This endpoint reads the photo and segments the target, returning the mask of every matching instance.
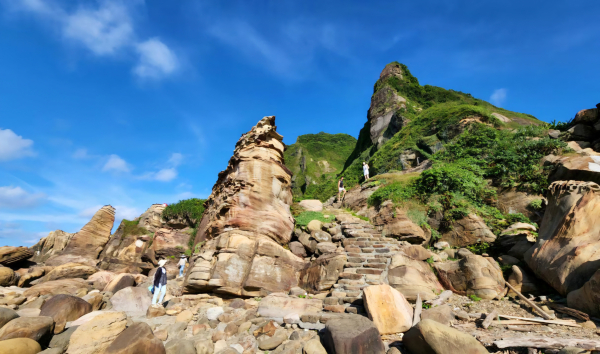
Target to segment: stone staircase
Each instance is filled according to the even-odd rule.
[[[399,250],[403,242],[384,236],[370,223],[343,211],[337,211],[337,219],[341,221],[341,229],[344,236],[343,244],[347,259],[343,272],[331,291],[331,296],[326,298],[324,304],[332,311],[341,312],[342,308],[347,312],[358,313],[362,312],[362,289],[370,285],[377,285],[387,283],[388,267],[394,254]]]

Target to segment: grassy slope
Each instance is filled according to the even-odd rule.
[[[356,139],[350,135],[344,134],[329,134],[321,132],[317,134],[310,134],[299,136],[296,143],[288,146],[284,154],[286,166],[294,173],[295,181],[293,190],[295,199],[309,199],[313,198],[326,200],[329,196],[327,191],[330,187],[328,181],[336,178],[336,175],[341,172],[356,143]],[[306,183],[307,180],[317,182],[317,184],[311,183]],[[304,168],[302,168],[302,160],[304,160]],[[325,199],[321,197],[327,195]],[[326,164],[322,162],[326,160]]]

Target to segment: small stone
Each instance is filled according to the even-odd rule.
[[[592,329],[596,329],[597,328],[596,324],[592,321],[587,321],[580,325],[584,328]]]
[[[207,317],[209,321],[216,320],[224,311],[225,310],[221,307],[212,307],[207,310],[206,317]]]

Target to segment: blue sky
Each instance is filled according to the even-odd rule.
[[[467,92],[511,110],[530,113],[545,121],[571,119],[578,110],[592,107],[600,101],[600,1],[544,1],[335,1],[175,1],[109,0],[97,1],[25,0],[0,0],[0,245],[30,245],[55,228],[75,233],[101,205],[110,204],[117,208],[117,218],[135,218],[152,203],[172,202],[189,197],[208,197],[218,172],[225,168],[237,139],[265,115],[277,115],[278,129],[287,144],[293,143],[298,135],[319,132],[358,134],[365,121],[373,86],[385,64],[396,60],[407,64],[419,82]]]

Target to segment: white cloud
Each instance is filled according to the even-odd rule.
[[[142,211],[134,207],[130,207],[119,205],[115,206],[115,210],[116,208],[115,222],[120,221],[122,219],[132,220],[138,217],[142,214]]]
[[[126,7],[119,3],[114,1],[103,1],[98,9],[90,9],[80,8],[75,13],[68,15],[64,18],[63,33],[65,37],[81,43],[94,53],[98,55],[109,55],[130,44],[134,37],[133,24]]]
[[[12,130],[8,129],[0,129],[0,161],[6,161],[20,158],[30,156],[36,155],[32,149],[33,141],[29,139],[25,139],[21,136],[15,134]]]
[[[183,155],[180,153],[173,153],[170,158],[168,162],[174,166],[176,166],[180,165],[183,160]]]
[[[107,162],[105,164],[102,169],[102,171],[111,171],[124,172],[128,172],[131,170],[126,162],[126,161],[119,157],[118,155],[112,154],[109,158]]]
[[[501,107],[504,103],[506,101],[507,95],[507,89],[503,88],[501,88],[495,90],[490,97],[490,102],[496,106],[497,106]]]
[[[131,13],[137,5],[145,3],[143,1],[107,0],[97,1],[97,5],[79,6],[72,10],[66,7],[62,7],[48,0],[21,0],[9,4],[12,9],[33,13],[57,29],[64,39],[82,46],[97,56],[116,56],[124,57],[134,51],[140,56],[133,70],[134,75],[144,78],[159,79],[174,73],[180,65],[176,54],[162,41],[156,38],[151,38],[145,40],[138,38],[133,17]]]
[[[171,168],[167,169],[163,169],[157,172],[154,178],[158,181],[168,182],[176,178],[178,173],[177,172],[174,168]]]
[[[46,197],[43,193],[29,193],[20,187],[5,186],[0,188],[0,208],[15,209],[25,208],[29,208],[34,207],[40,204]]]
[[[75,159],[86,159],[90,157],[87,151],[87,149],[83,148],[79,148],[73,153],[72,157]]]
[[[156,79],[172,73],[178,68],[178,62],[176,57],[174,54],[163,42],[156,38],[152,38],[144,42],[137,44],[136,49],[140,57],[138,65],[132,71],[141,78],[149,78]]]

